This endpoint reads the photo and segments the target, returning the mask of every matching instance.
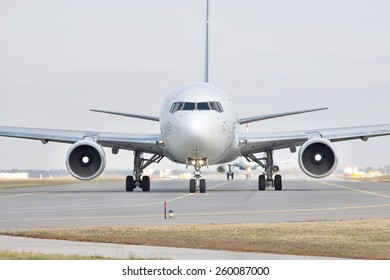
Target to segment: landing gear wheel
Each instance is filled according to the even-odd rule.
[[[234,173],[232,171],[231,175],[231,179],[234,180]]]
[[[127,176],[126,179],[126,192],[132,192],[134,189],[134,177],[132,176]]]
[[[227,180],[231,179],[230,178],[230,174],[228,172],[227,174]]]
[[[265,175],[260,175],[258,181],[258,190],[260,191],[264,191],[266,187],[266,182]]]
[[[201,179],[200,182],[200,193],[205,193],[206,191],[206,183],[205,179]]]
[[[275,190],[277,191],[281,191],[282,189],[282,179],[281,175],[275,175],[274,184]]]
[[[190,193],[195,193],[196,191],[196,183],[195,179],[191,179],[189,184],[190,186]]]
[[[150,190],[150,177],[148,176],[144,176],[142,179],[141,186],[143,191],[145,192],[149,192]]]

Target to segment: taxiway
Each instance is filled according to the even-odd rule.
[[[0,230],[27,228],[72,228],[92,226],[128,226],[219,223],[235,223],[334,220],[345,220],[390,218],[390,183],[382,183],[347,181],[285,180],[283,192],[270,189],[258,192],[255,180],[207,180],[208,190],[206,194],[189,194],[186,180],[153,181],[151,191],[146,193],[139,190],[129,193],[124,192],[123,181],[97,181],[76,183],[71,185],[17,189],[0,189]],[[167,202],[167,212],[173,210],[173,218],[164,219],[164,202]]]

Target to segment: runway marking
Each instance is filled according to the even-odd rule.
[[[201,212],[175,213],[175,217],[211,216],[226,215],[248,215],[280,213],[294,213],[316,211],[337,211],[363,209],[385,208],[390,207],[390,204],[378,204],[376,205],[347,206],[316,208],[290,209],[263,210],[243,211]],[[73,216],[58,218],[54,217],[14,220],[11,222],[33,221],[52,221],[79,220],[102,220],[104,219],[113,220],[140,219],[157,218],[161,218],[163,215],[154,211],[149,214],[122,215],[110,216],[111,215],[103,216]],[[127,208],[145,206],[162,205],[164,202],[158,202],[142,203],[130,205],[100,205],[100,207],[94,205],[69,209],[51,209],[46,211],[66,211],[89,210],[98,209],[121,208]],[[390,198],[390,195],[387,195],[371,191],[361,190],[337,184],[325,182],[319,182],[321,183],[352,191],[385,198]],[[199,194],[199,198],[207,194],[193,193],[182,195],[166,201],[169,202],[173,202],[192,197]],[[35,192],[33,193],[26,193],[3,196],[4,197],[11,197],[47,193],[45,192]],[[208,188],[210,190],[232,183],[229,180]],[[11,221],[1,219],[0,223],[6,223]]]
[[[165,201],[170,203],[173,202],[196,195],[205,195],[198,193],[190,193],[175,198],[164,201],[154,202],[143,203],[127,205],[93,205],[68,209],[55,209],[62,212],[67,211],[90,210],[105,209],[112,209],[127,208],[131,208],[144,206],[148,206],[163,205]],[[18,194],[11,195],[5,196],[0,196],[0,198],[9,198],[14,197],[31,195],[38,194],[47,194],[52,192],[45,192],[41,191],[43,192],[38,192]],[[214,189],[220,187],[229,183],[230,182],[224,182],[208,188],[208,190]],[[18,209],[30,212],[33,209],[28,208],[29,209]],[[19,211],[6,212],[9,213],[22,213]],[[67,190],[56,190],[54,192],[63,192]],[[52,209],[50,209],[45,212],[51,212],[56,211]]]
[[[83,189],[83,190],[87,189],[96,188],[96,186],[91,186],[87,187],[81,186],[80,188],[80,185],[74,186],[69,185],[62,188],[64,186],[58,185],[60,186],[45,186],[45,188],[49,188],[54,187],[52,188],[60,187],[63,189],[53,189],[49,191],[45,190],[46,191],[27,192],[17,194],[7,195],[1,195],[0,198],[8,198],[33,195],[47,194],[55,192],[67,192],[67,191]],[[26,187],[29,188],[36,188],[40,186],[35,186],[33,187]],[[14,190],[11,188],[7,190]],[[3,189],[6,190],[8,189]]]
[[[210,189],[214,189],[220,187],[229,183],[234,182],[232,181],[226,181],[226,182],[218,184],[218,185],[208,188],[210,191]]]
[[[191,196],[196,195],[196,193],[189,193],[191,194],[182,195],[184,196],[179,196],[179,197],[164,201],[165,202],[160,202],[162,203],[166,202],[168,202],[166,203],[171,202],[183,199]]]
[[[16,194],[10,195],[0,196],[0,198],[10,198],[14,197],[25,196],[33,194],[34,193],[24,193],[20,194]]]
[[[128,208],[142,206],[146,206],[163,205],[165,201],[166,202],[173,202],[196,195],[202,195],[204,194],[196,193],[190,193],[178,197],[163,201],[157,202],[143,203],[139,204],[125,205],[126,206],[120,205],[122,206],[117,205],[99,206],[101,207],[92,206],[84,208],[78,208],[81,210],[90,210],[99,209],[106,208],[104,209],[121,208]],[[222,186],[228,183],[229,182],[226,182],[219,184],[212,187],[208,188],[208,190],[217,188],[218,187]],[[71,211],[75,210],[75,208],[74,209],[70,209]]]
[[[293,209],[271,210],[246,211],[228,212],[221,212],[199,213],[192,213],[180,214],[176,214],[176,216],[192,216],[199,215],[206,216],[211,215],[209,216],[218,215],[230,215],[253,214],[276,213],[288,213],[299,212],[322,211],[328,211],[345,210],[362,209],[377,208],[381,208],[390,207],[390,204],[382,204],[380,205],[376,205],[354,206],[341,207],[321,208],[315,208]]]
[[[180,196],[176,198],[165,201],[166,202],[168,202],[166,203],[176,201],[195,195],[203,195],[205,194],[195,193],[191,193],[189,194],[185,194],[187,195]],[[212,187],[206,189],[209,190],[214,189],[222,186],[227,184],[228,183],[230,182],[223,182],[225,183],[218,184]],[[207,195],[207,192],[206,193]]]
[[[41,191],[25,193],[15,194],[10,195],[6,195],[0,196],[0,198],[8,198],[24,196],[35,195],[49,194],[53,192],[65,192],[65,190],[56,190],[54,191],[49,192],[47,191]]]
[[[337,184],[327,182],[319,181],[319,183],[320,183],[333,186],[344,189],[349,190],[366,194],[380,197],[389,198],[390,198],[390,195],[383,194],[371,191],[362,190],[349,187]]]
[[[320,208],[289,209],[273,210],[244,211],[220,212],[216,212],[182,213],[184,214],[176,213],[174,217],[209,216],[233,215],[252,214],[259,214],[282,213],[307,212],[314,211],[334,211],[343,210],[364,209],[383,208],[390,207],[390,204],[381,204],[377,205],[372,205],[354,206],[342,207]],[[89,216],[82,217],[78,216],[74,217],[52,218],[44,218],[20,220],[12,220],[12,222],[21,222],[32,221],[36,222],[43,221],[53,221],[78,220],[91,220],[89,221],[107,219],[111,221],[114,219],[120,219],[153,218],[163,218],[163,214],[148,214],[146,215],[135,215],[113,216],[95,216],[97,217]],[[0,220],[0,223],[6,223],[11,221],[4,220]]]

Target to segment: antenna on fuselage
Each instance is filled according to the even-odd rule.
[[[209,0],[206,0],[206,36],[205,41],[206,45],[205,50],[205,82],[208,83],[209,83],[210,75],[210,45],[209,22]]]

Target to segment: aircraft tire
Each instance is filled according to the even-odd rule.
[[[266,187],[266,182],[265,175],[260,175],[258,181],[258,190],[260,191],[264,191]]]
[[[134,189],[134,177],[132,176],[127,176],[126,179],[126,192],[132,192]]]
[[[149,192],[150,190],[150,178],[149,176],[145,176],[142,178],[141,187],[142,185],[142,190],[145,192]]]
[[[205,193],[206,191],[206,183],[205,179],[201,179],[200,182],[200,193]]]
[[[195,193],[196,191],[196,183],[195,179],[191,179],[189,183],[190,189],[190,193]]]
[[[274,184],[275,190],[277,191],[281,191],[282,189],[282,179],[281,175],[275,175]]]

